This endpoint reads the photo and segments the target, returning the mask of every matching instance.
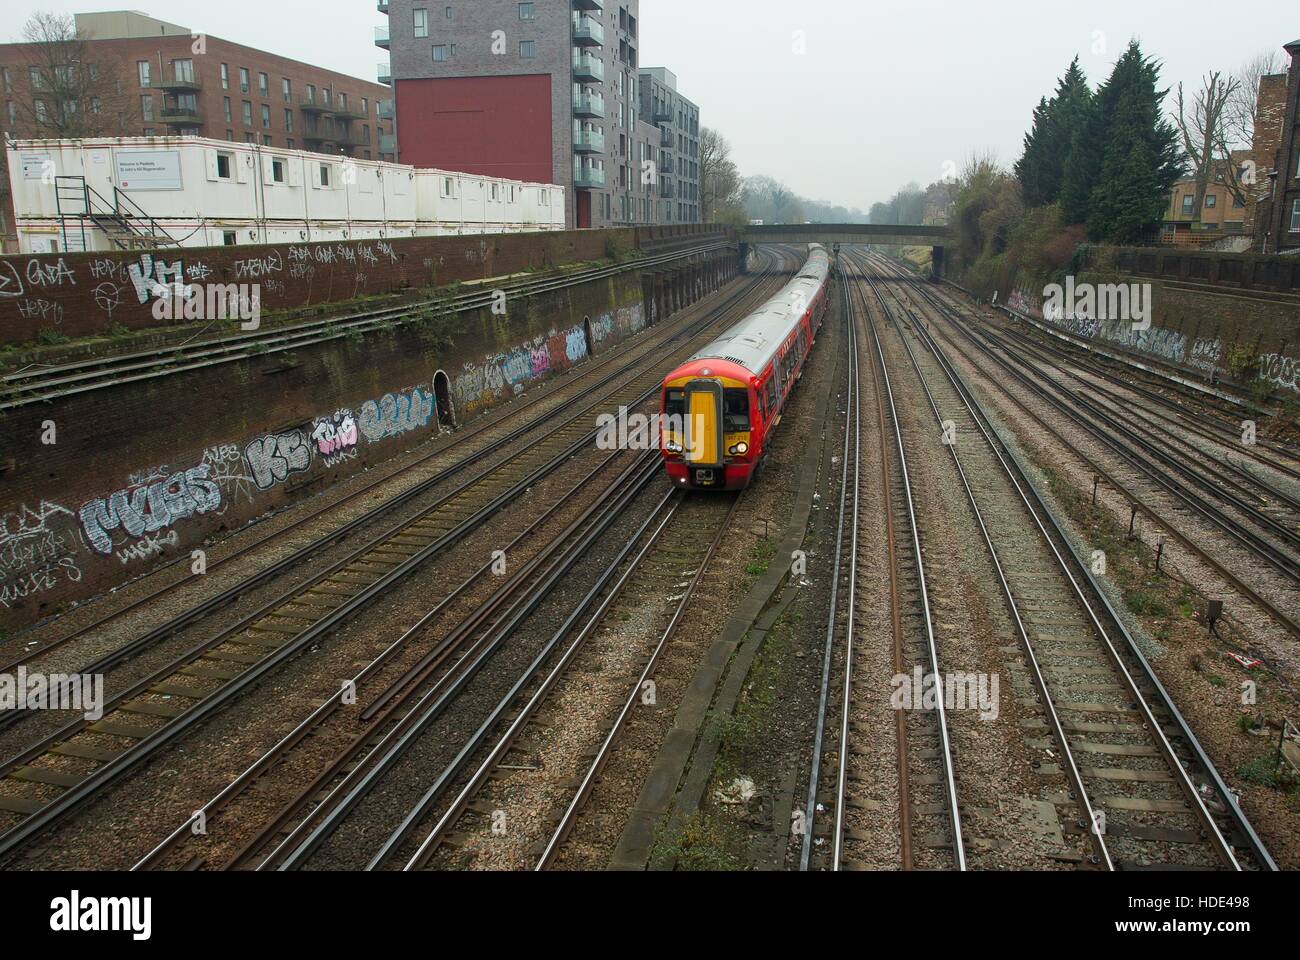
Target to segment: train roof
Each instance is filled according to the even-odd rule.
[[[728,331],[703,348],[692,360],[723,359],[739,365],[756,374],[764,370],[775,357],[778,348],[789,336],[798,318],[808,307],[829,276],[831,259],[825,248],[814,243],[810,248],[810,255],[797,277],[784,287],[782,291]],[[802,310],[795,309],[800,302],[804,305]]]

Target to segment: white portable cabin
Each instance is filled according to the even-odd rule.
[[[347,157],[193,137],[15,141],[7,146],[16,223],[22,252],[115,249],[109,230],[156,230],[183,246],[301,242],[564,229],[564,188],[553,185],[530,184]],[[90,210],[120,216],[127,224],[97,223],[84,215]]]

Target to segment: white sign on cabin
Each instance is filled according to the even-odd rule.
[[[118,151],[115,156],[117,182],[123,190],[179,191],[183,189],[180,151]]]

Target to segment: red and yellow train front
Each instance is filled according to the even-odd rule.
[[[661,413],[661,450],[669,477],[678,487],[705,490],[739,490],[749,485],[761,448],[761,427],[757,418],[757,399],[752,372],[732,362],[704,360],[687,364],[668,376],[664,384]]]

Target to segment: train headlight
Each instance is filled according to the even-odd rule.
[[[742,442],[735,445],[730,448],[730,454],[734,456],[742,456],[749,452],[749,447],[748,443]]]
[[[683,447],[675,442],[670,441],[665,444],[665,449],[668,453],[675,454],[681,454],[683,451]]]

